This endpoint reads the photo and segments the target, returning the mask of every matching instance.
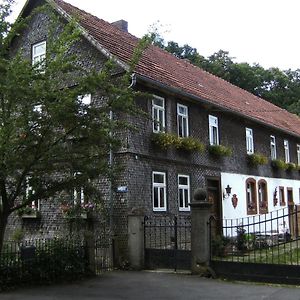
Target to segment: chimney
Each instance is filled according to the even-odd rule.
[[[111,23],[111,24],[125,32],[128,32],[128,22],[122,19],[123,20],[119,20]]]

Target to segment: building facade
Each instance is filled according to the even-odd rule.
[[[126,257],[127,235],[127,214],[138,211],[146,215],[189,214],[191,201],[195,190],[200,187],[207,187],[207,200],[213,204],[212,211],[216,218],[232,219],[266,215],[274,211],[280,211],[284,208],[291,209],[300,203],[300,173],[298,169],[300,162],[300,121],[298,117],[194,66],[154,46],[149,46],[136,66],[133,76],[132,88],[153,95],[136,99],[136,104],[145,114],[127,116],[129,123],[135,126],[135,130],[122,132],[123,148],[114,155],[114,161],[122,164],[123,170],[119,177],[117,185],[111,188],[107,180],[99,180],[99,187],[102,191],[103,198],[112,215],[113,233],[121,256]],[[76,15],[82,34],[82,38],[75,51],[83,57],[81,62],[87,69],[93,67],[100,69],[108,58],[114,58],[121,71],[127,68],[138,40],[127,32],[93,16],[60,0],[48,1],[63,20],[68,20],[71,15]],[[54,236],[58,231],[67,232],[66,225],[58,203],[54,199],[45,203],[37,203],[36,208],[41,212],[39,221],[30,221],[13,217],[8,228],[8,236],[13,234],[16,227],[23,226],[28,235]],[[45,54],[47,42],[47,15],[40,13],[33,17],[21,36],[14,40],[14,49],[22,49],[26,57],[35,61],[42,59]],[[21,14],[27,15],[42,1],[28,1]],[[101,97],[91,94],[91,101],[100,101]]]

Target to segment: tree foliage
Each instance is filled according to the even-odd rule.
[[[230,56],[228,51],[220,50],[206,58],[198,53],[197,49],[187,45],[181,46],[177,43],[173,41],[166,42],[158,33],[154,43],[179,58],[183,59],[187,59],[192,63],[213,74],[228,81],[233,84],[242,88],[257,96],[261,97],[293,113],[300,114],[300,70],[281,70],[278,68],[272,68],[266,69],[256,63],[251,65],[245,62],[241,63],[234,62],[234,58]]]
[[[135,111],[134,102],[135,92],[128,87],[130,74],[119,76],[113,61],[108,61],[101,70],[86,68],[78,62],[82,59],[72,51],[80,41],[81,37],[75,21],[71,21],[62,28],[60,19],[48,6],[38,9],[35,13],[43,12],[49,16],[49,22],[46,59],[34,65],[24,56],[21,48],[16,52],[11,46],[31,19],[19,20],[14,24],[8,24],[7,17],[10,13],[12,1],[6,0],[0,7],[0,251],[9,214],[25,207],[34,201],[52,197],[62,192],[66,193],[77,187],[83,187],[86,194],[96,201],[99,197],[93,180],[103,176],[111,176],[114,172],[108,161],[109,153],[121,147],[120,140],[113,133],[127,125],[122,119],[111,119],[111,113],[120,114]],[[96,100],[89,105],[81,100],[85,94],[92,94]],[[73,176],[76,172],[81,176]],[[28,193],[29,185],[32,192]]]

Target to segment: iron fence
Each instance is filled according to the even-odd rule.
[[[211,258],[213,261],[242,262],[248,263],[273,264],[300,265],[300,246],[299,233],[300,211],[297,206],[290,207],[278,210],[264,215],[254,216],[250,216],[246,218],[236,219],[223,219],[222,231],[219,235],[211,234]],[[212,229],[214,225],[215,219],[211,219],[210,224]]]
[[[96,240],[92,238],[88,244],[87,240],[77,238],[65,238],[43,239],[28,240],[21,242],[15,242],[9,241],[4,244],[0,258],[0,291],[12,287],[22,285],[31,285],[76,280],[92,274],[100,274],[113,268],[112,249],[111,239],[106,236],[97,236]]]
[[[191,260],[191,219],[190,215],[186,216],[162,215],[153,215],[151,216],[146,216],[144,220],[144,232],[145,254],[145,266],[150,269],[161,268],[188,269],[190,268]]]

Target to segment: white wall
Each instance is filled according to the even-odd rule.
[[[295,205],[300,203],[299,195],[300,191],[300,181],[287,179],[264,177],[241,174],[225,173],[221,173],[221,182],[222,192],[226,195],[225,187],[228,185],[233,188],[229,197],[226,196],[222,201],[223,219],[226,220],[222,223],[225,225],[225,223],[235,225],[252,223],[266,220],[287,214],[288,214],[287,201],[287,188],[293,188],[293,198]],[[246,180],[249,178],[253,178],[257,183],[261,178],[267,181],[268,203],[268,214],[259,215],[259,207],[257,207],[257,215],[247,215],[246,190]],[[288,225],[288,218],[281,218],[272,222],[267,222],[263,229],[261,225],[254,225],[250,228],[248,228],[249,232],[277,230],[279,225],[281,226],[284,219],[287,227]],[[285,195],[285,206],[280,206],[279,191],[279,186],[283,186]],[[238,199],[238,203],[236,208],[233,207],[232,202],[232,194],[236,194]],[[276,206],[274,206],[273,199],[275,188],[277,188],[277,194],[278,202]],[[258,202],[258,194],[257,197],[257,206]]]

